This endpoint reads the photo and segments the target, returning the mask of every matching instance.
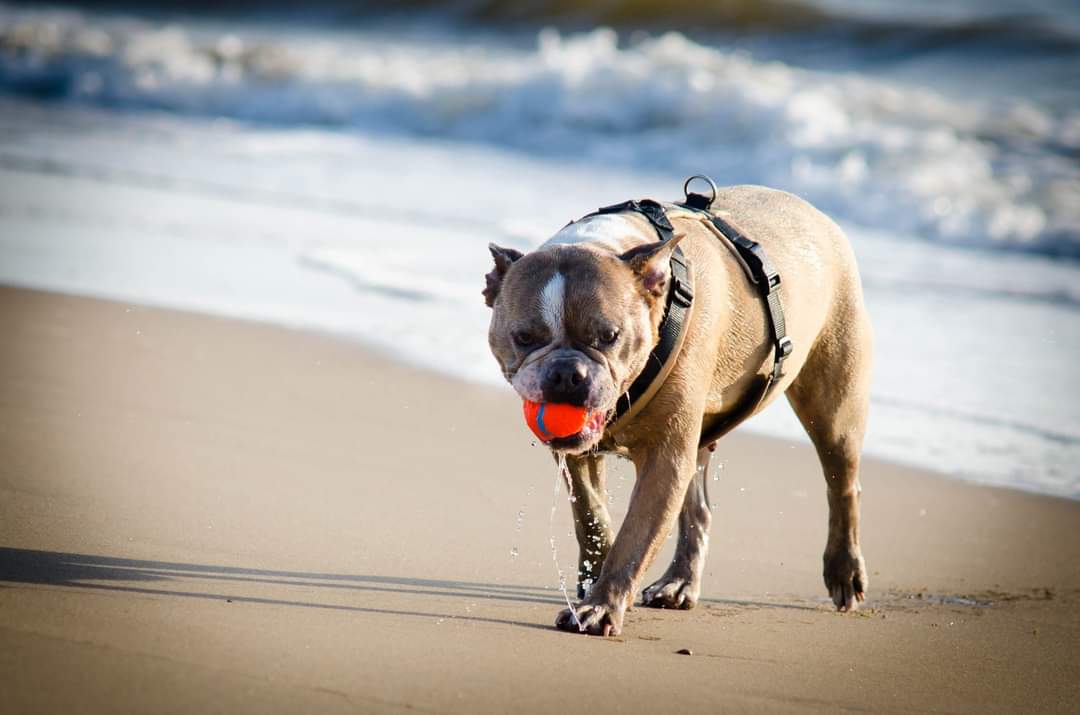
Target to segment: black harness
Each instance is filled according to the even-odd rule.
[[[769,259],[763,247],[747,237],[733,225],[710,211],[718,189],[709,177],[696,176],[688,179],[684,185],[685,201],[674,206],[704,214],[715,228],[730,241],[740,258],[745,271],[765,304],[773,346],[773,365],[756,396],[751,398],[720,422],[704,430],[700,445],[709,445],[753,413],[768,395],[773,385],[782,375],[783,361],[792,354],[793,344],[787,335],[780,295],[781,276]],[[659,376],[679,345],[694,298],[689,260],[677,245],[670,258],[671,277],[664,317],[659,327],[659,339],[643,370],[617,402],[612,422],[626,414]],[[596,215],[633,212],[642,215],[655,229],[661,241],[669,241],[675,233],[663,205],[651,199],[629,201],[601,208],[583,218]],[[712,197],[689,192],[689,183],[698,178],[707,181],[712,189]]]
[[[671,277],[664,317],[659,327],[659,341],[651,353],[642,371],[627,390],[617,401],[612,421],[616,420],[628,412],[636,401],[648,390],[678,346],[680,337],[685,327],[694,296],[689,273],[689,260],[677,245],[670,258],[670,271]],[[589,216],[604,214],[631,212],[639,213],[649,221],[657,232],[661,241],[668,241],[674,236],[674,230],[662,205],[650,199],[629,201],[601,208]]]

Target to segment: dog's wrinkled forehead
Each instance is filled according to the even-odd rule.
[[[571,323],[592,318],[614,308],[623,298],[625,282],[618,280],[620,271],[625,271],[619,260],[578,246],[563,245],[549,247],[529,254],[517,262],[507,278],[500,303],[512,319],[523,321],[539,321],[555,336],[564,332]]]

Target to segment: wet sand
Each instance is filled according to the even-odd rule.
[[[1080,503],[967,484],[873,460],[864,464],[863,544],[872,579],[867,602],[858,614],[835,614],[826,600],[819,569],[827,522],[823,481],[810,448],[737,433],[720,444],[724,468],[709,487],[717,512],[702,605],[691,613],[633,609],[619,639],[591,638],[558,632],[550,625],[562,604],[548,546],[554,465],[544,449],[532,446],[512,392],[461,383],[411,368],[343,340],[266,326],[82,298],[0,288],[0,689],[3,712],[648,712],[925,711],[960,712],[1074,711],[1080,708]],[[575,561],[566,502],[554,517],[564,567]],[[620,515],[632,486],[625,466],[610,477]]]

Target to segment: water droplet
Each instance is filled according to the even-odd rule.
[[[566,584],[566,577],[559,564],[554,533],[554,518],[558,505],[561,482],[565,478],[568,489],[568,495],[572,497],[572,483],[564,454],[559,454],[558,459],[558,467],[553,494],[553,499],[549,517],[549,543],[551,548],[552,558],[559,581],[559,588],[574,620],[579,630],[584,632],[584,627],[577,614],[576,610],[570,600]]]

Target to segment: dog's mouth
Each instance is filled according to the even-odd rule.
[[[583,428],[578,432],[570,436],[553,438],[547,444],[552,450],[571,453],[584,450],[596,443],[601,437],[614,410],[610,409],[607,410],[595,410],[591,412]]]

